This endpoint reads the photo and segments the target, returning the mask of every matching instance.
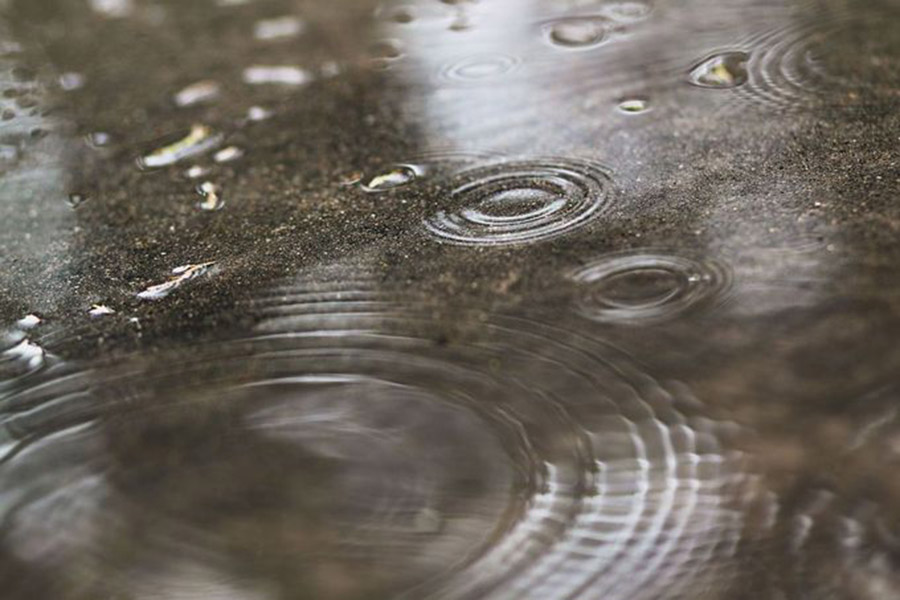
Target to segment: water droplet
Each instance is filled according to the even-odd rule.
[[[439,240],[464,245],[510,245],[536,242],[569,232],[585,224],[604,210],[609,205],[611,182],[603,167],[583,162],[559,159],[540,160],[511,162],[463,171],[454,177],[443,203],[448,206],[425,220],[426,229]]]
[[[68,195],[67,203],[71,208],[75,209],[81,206],[88,199],[86,195],[78,193],[72,193]]]
[[[190,179],[196,179],[204,176],[212,170],[210,168],[199,165],[194,165],[185,171],[185,176]]]
[[[338,183],[343,187],[350,187],[358,184],[361,182],[365,175],[362,171],[352,171],[341,176]]]
[[[618,105],[618,109],[623,112],[628,113],[638,113],[645,112],[649,109],[646,101],[642,99],[630,99],[622,101]]]
[[[90,7],[97,13],[102,16],[109,18],[123,18],[128,16],[133,13],[134,7],[133,0],[89,0]]]
[[[457,32],[461,32],[466,31],[472,28],[471,22],[467,16],[463,14],[460,14],[451,22],[448,28],[451,31]]]
[[[172,144],[157,150],[150,154],[139,159],[137,164],[142,168],[157,168],[174,164],[184,159],[204,153],[221,144],[223,136],[215,133],[206,125],[194,124],[186,137]]]
[[[203,197],[203,200],[198,203],[199,208],[206,211],[215,211],[220,210],[225,206],[220,187],[211,182],[207,181],[199,185],[196,189],[197,193]]]
[[[34,372],[43,367],[46,361],[46,354],[43,348],[29,340],[22,332],[11,332],[0,332],[0,385]]]
[[[320,65],[319,72],[320,70],[320,75],[324,78],[332,78],[338,76],[342,71],[342,66],[338,62],[334,61],[326,61]]]
[[[214,272],[215,262],[205,262],[203,263],[187,265],[177,267],[172,270],[173,276],[167,281],[161,284],[153,285],[138,293],[137,296],[142,299],[151,300],[157,300],[165,298],[171,293],[186,283],[200,277]]]
[[[414,16],[411,10],[407,8],[402,8],[394,11],[392,16],[392,20],[397,23],[403,24],[407,24],[414,21]]]
[[[234,146],[229,146],[216,152],[213,156],[214,161],[218,163],[223,163],[237,160],[244,156],[244,152],[241,148]]]
[[[186,107],[211,101],[219,97],[221,90],[220,84],[212,80],[204,80],[191,84],[175,94],[174,99],[175,104],[180,107]]]
[[[415,167],[408,165],[399,165],[391,170],[373,177],[365,184],[361,186],[363,190],[369,192],[383,192],[407,185],[415,181],[419,173]]]
[[[254,26],[254,36],[257,40],[266,41],[290,38],[300,35],[305,29],[305,23],[295,16],[288,15],[281,17],[257,21]]]
[[[92,317],[100,317],[115,314],[115,310],[105,305],[101,304],[93,304],[89,310],[88,309],[88,314]]]
[[[731,281],[729,270],[714,260],[696,260],[680,255],[638,251],[615,254],[601,258],[575,271],[571,278],[583,287],[578,299],[579,312],[594,320],[608,322],[635,323],[657,322],[673,318],[699,305],[720,302],[730,289]]]
[[[309,83],[312,79],[311,74],[306,70],[296,66],[262,66],[258,65],[247,68],[243,72],[243,79],[246,84],[255,85],[275,84],[289,86],[301,86]]]
[[[745,52],[735,51],[714,55],[695,66],[690,72],[689,81],[696,86],[711,88],[731,88],[739,86],[747,81],[747,63],[750,55]]]
[[[635,21],[647,18],[652,12],[652,7],[648,4],[641,2],[629,2],[612,2],[604,5],[604,14],[618,21]]]
[[[551,43],[558,46],[581,49],[594,47],[602,43],[606,35],[608,23],[606,19],[598,17],[585,17],[581,18],[568,18],[555,21],[547,26],[547,34]]]
[[[85,80],[84,76],[76,72],[69,72],[62,74],[59,78],[59,86],[65,91],[73,91],[81,88],[85,85]]]
[[[18,320],[16,325],[21,329],[30,329],[35,327],[42,322],[42,319],[38,316],[34,314],[29,314],[24,317]]]
[[[265,108],[258,106],[251,106],[247,112],[247,119],[254,122],[257,122],[265,120],[271,117],[273,113]]]
[[[96,148],[101,148],[106,146],[110,143],[111,139],[110,135],[104,132],[96,132],[85,135],[85,138],[89,146]]]

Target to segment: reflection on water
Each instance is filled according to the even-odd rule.
[[[900,491],[893,477],[900,455],[896,170],[900,14],[891,2],[843,0],[773,4],[760,0],[653,2],[499,0],[307,3],[290,0],[12,0],[0,4],[0,556],[2,596],[11,600],[384,598],[877,599],[900,596]]]

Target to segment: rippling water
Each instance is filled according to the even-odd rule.
[[[900,281],[897,272],[900,9],[890,0],[765,1],[457,0],[298,2],[291,0],[9,0],[0,4],[0,597],[12,600],[397,599],[864,600],[900,597],[900,490],[893,477],[900,462]]]

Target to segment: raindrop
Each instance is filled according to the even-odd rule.
[[[150,286],[137,294],[138,298],[149,300],[157,300],[165,298],[171,293],[186,283],[202,276],[210,274],[214,271],[215,262],[205,262],[203,263],[193,264],[176,267],[172,271],[172,276],[168,281],[158,284]]]
[[[621,112],[633,114],[645,112],[649,109],[646,101],[642,99],[629,99],[623,101],[618,104],[618,108]]]
[[[105,305],[101,304],[93,304],[89,310],[88,309],[88,314],[92,317],[100,317],[115,314],[115,310]]]
[[[300,86],[309,83],[312,79],[311,74],[307,71],[296,66],[262,66],[259,65],[246,68],[243,72],[243,79],[245,83],[252,85],[274,84],[290,86]]]
[[[361,186],[364,191],[374,193],[388,191],[403,186],[407,185],[415,181],[420,173],[416,167],[409,165],[399,165],[391,170],[373,177],[366,183]]]
[[[281,17],[257,21],[254,26],[254,37],[258,40],[265,41],[289,38],[298,36],[304,31],[305,25],[301,20],[294,16],[289,15]]]
[[[71,193],[68,195],[67,202],[71,208],[75,209],[81,206],[88,199],[86,195],[79,193]]]
[[[186,137],[172,144],[159,149],[146,156],[138,158],[138,165],[142,168],[157,168],[172,165],[186,158],[192,157],[207,152],[222,143],[223,136],[216,134],[206,125],[194,124]]]
[[[690,72],[689,81],[695,86],[710,88],[732,88],[744,84],[747,80],[747,63],[750,55],[745,52],[735,51],[714,55],[695,66]]]
[[[587,223],[609,206],[611,182],[605,168],[590,163],[561,159],[537,159],[528,161],[515,161],[463,171],[453,178],[444,200],[446,207],[424,220],[426,229],[440,241],[466,245],[510,245],[536,242],[567,233]]]
[[[234,146],[229,146],[216,152],[213,156],[214,161],[218,163],[223,163],[237,160],[244,156],[244,152],[241,148]]]
[[[602,43],[605,37],[608,23],[605,19],[597,17],[585,17],[583,18],[568,18],[555,21],[547,26],[547,33],[549,41],[554,45],[574,49],[581,49],[594,47]]]
[[[212,80],[202,80],[185,87],[174,96],[174,101],[177,106],[182,107],[186,107],[211,101],[219,97],[221,90],[220,84]]]
[[[580,287],[577,303],[580,312],[592,320],[608,322],[633,323],[657,322],[671,319],[697,306],[720,302],[730,289],[731,283],[730,271],[718,262],[711,260],[696,260],[679,254],[644,251],[636,251],[606,256],[574,271],[571,277]]]
[[[209,181],[205,181],[196,188],[197,193],[204,199],[198,203],[198,207],[202,210],[209,211],[216,211],[221,210],[224,206],[224,201],[220,187]]]

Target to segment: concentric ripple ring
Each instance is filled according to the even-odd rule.
[[[533,243],[568,233],[588,223],[608,208],[612,194],[612,182],[606,169],[592,163],[560,159],[536,159],[523,161],[511,161],[464,171],[450,181],[443,208],[425,219],[426,230],[440,242],[476,246],[500,246]]]
[[[94,577],[97,596],[134,595],[153,586],[174,595],[199,590],[210,596],[255,597],[246,588],[273,574],[320,597],[487,598],[673,598],[716,580],[727,584],[743,532],[743,508],[751,479],[742,454],[728,447],[738,425],[715,419],[687,389],[655,381],[612,346],[529,319],[498,315],[479,323],[478,330],[448,331],[412,298],[379,292],[374,275],[336,270],[293,279],[252,301],[262,319],[253,335],[157,357],[53,378],[5,397],[0,431],[15,450],[0,461],[0,491],[15,500],[3,514],[2,549],[54,582],[69,568]],[[351,594],[323,574],[336,571],[353,573]],[[127,564],[114,552],[127,540]]]
[[[576,302],[579,312],[590,319],[603,322],[642,323],[663,321],[681,314],[694,307],[706,303],[721,302],[731,288],[731,271],[720,262],[709,259],[702,260],[674,252],[639,250],[602,257],[572,272],[571,279],[581,287]]]

